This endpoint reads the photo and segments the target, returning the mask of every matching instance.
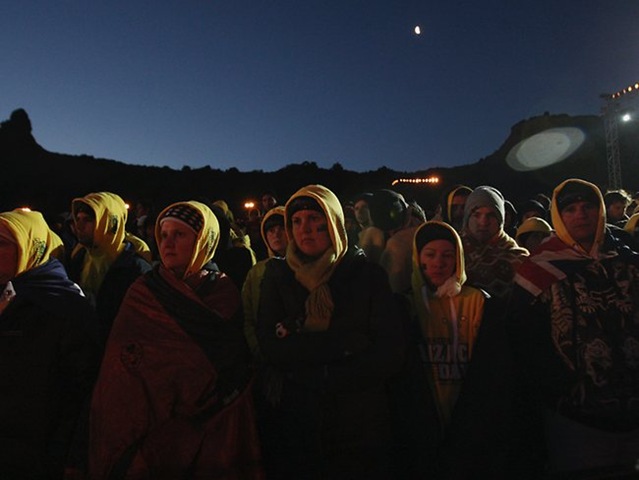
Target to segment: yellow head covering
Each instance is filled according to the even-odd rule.
[[[129,232],[126,232],[125,237],[125,241],[129,242],[134,250],[137,254],[151,264],[153,261],[153,256],[149,246],[145,241]]]
[[[222,200],[217,200],[212,204],[219,207],[220,207],[224,213],[224,214],[231,224],[235,223],[235,220],[234,215],[227,203],[226,201]]]
[[[529,217],[517,228],[515,238],[518,241],[521,236],[527,233],[534,232],[539,232],[551,234],[552,228],[544,219],[537,217]]]
[[[79,250],[83,248],[87,251],[79,282],[88,297],[93,298],[97,293],[110,267],[124,249],[126,233],[125,229],[128,213],[125,202],[116,194],[109,192],[96,192],[72,200],[72,213],[74,220],[79,209],[87,205],[95,214],[95,227],[92,247],[88,247],[78,244],[72,256]]]
[[[155,235],[158,246],[161,246],[161,221],[167,217],[173,217],[185,222],[195,230],[197,234],[195,245],[192,253],[190,262],[182,278],[183,279],[200,272],[204,266],[213,258],[220,238],[220,229],[219,222],[210,208],[205,204],[195,201],[184,201],[174,203],[165,208],[158,216],[155,227]]]
[[[413,267],[411,279],[412,289],[414,294],[421,298],[422,294],[422,289],[426,282],[420,263],[420,252],[421,248],[418,244],[418,239],[422,237],[426,232],[440,227],[446,229],[448,233],[445,238],[437,234],[433,236],[432,240],[444,238],[448,240],[452,237],[456,255],[456,267],[454,275],[451,278],[446,292],[441,292],[446,294],[455,293],[459,293],[461,287],[467,279],[465,271],[464,253],[461,239],[459,235],[453,227],[447,223],[439,221],[430,221],[423,224],[417,229],[413,238],[412,253],[412,263]],[[421,302],[416,303],[421,305]]]
[[[598,187],[591,183],[580,179],[572,178],[564,181],[554,189],[551,204],[551,220],[557,236],[560,240],[574,249],[593,258],[598,258],[599,254],[599,250],[604,240],[605,226],[605,209],[603,197]],[[599,201],[599,217],[594,241],[590,251],[586,252],[582,246],[570,236],[561,218],[557,198],[559,194],[568,183],[578,183],[591,189]]]
[[[126,234],[125,230],[128,213],[125,202],[116,194],[109,192],[98,192],[91,193],[83,197],[77,198],[72,201],[72,213],[74,220],[81,204],[84,204],[91,208],[95,215],[95,228],[94,232],[93,247],[89,250],[97,250],[102,254],[107,256],[112,262],[125,247],[124,239]]]
[[[12,236],[11,240],[17,245],[18,253],[16,276],[46,263],[52,256],[56,257],[60,255],[63,249],[63,243],[59,236],[50,229],[41,213],[33,211],[18,210],[0,213],[0,224],[6,228]]]
[[[285,213],[285,206],[277,206],[266,212],[263,218],[260,225],[260,231],[263,241],[267,248],[269,258],[277,255],[271,249],[267,239],[266,232],[264,228],[268,219],[274,215],[281,215],[284,223]]]
[[[304,328],[311,331],[325,331],[329,326],[334,306],[330,289],[327,283],[336,267],[347,252],[348,244],[343,211],[341,203],[335,194],[324,186],[318,185],[309,185],[302,188],[292,195],[286,204],[285,226],[289,240],[286,256],[287,263],[295,273],[295,277],[310,293],[306,301],[306,317]],[[292,202],[299,197],[310,197],[318,203],[327,218],[327,226],[332,245],[322,256],[309,262],[303,259],[293,237],[292,228],[289,216],[289,208]]]
[[[341,203],[335,194],[327,188],[321,185],[309,185],[302,188],[292,195],[286,204],[286,211],[289,212],[289,207],[294,200],[299,197],[309,197],[315,200],[321,207],[327,219],[329,233],[333,247],[335,258],[335,262],[339,262],[346,252],[348,244],[343,211]],[[285,218],[286,231],[289,238],[289,251],[292,250],[297,253],[297,247],[293,239],[292,228],[288,212]]]
[[[451,190],[447,196],[446,201],[446,210],[448,222],[452,222],[452,213],[453,205],[452,203],[455,196],[459,193],[465,193],[466,197],[472,193],[472,188],[464,185],[460,185]]]

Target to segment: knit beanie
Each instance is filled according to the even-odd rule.
[[[313,198],[306,196],[300,196],[295,198],[287,204],[286,209],[286,214],[288,219],[290,220],[294,213],[304,210],[311,210],[319,212],[324,215],[324,211],[318,202]]]
[[[185,203],[179,203],[181,204],[176,204],[167,209],[161,216],[160,221],[160,226],[168,218],[179,221],[194,231],[196,234],[200,232],[204,223],[201,213],[196,210],[196,209]]]
[[[268,232],[272,228],[276,226],[280,226],[284,229],[284,217],[283,213],[274,213],[264,219],[263,230],[264,232]]]
[[[455,246],[457,245],[457,241],[450,229],[436,223],[428,223],[428,225],[423,227],[418,230],[415,236],[415,245],[417,253],[421,252],[422,248],[431,241],[438,240],[446,240],[450,242]]]
[[[580,201],[587,201],[596,204],[600,204],[600,199],[597,194],[589,185],[575,181],[567,182],[563,188],[558,192],[556,197],[558,210],[560,212],[565,208],[571,204]]]
[[[463,226],[466,227],[469,219],[472,214],[477,208],[484,207],[492,207],[496,212],[500,226],[503,227],[505,214],[505,201],[503,195],[496,188],[489,186],[480,186],[475,188],[466,201],[464,212]]]
[[[521,222],[521,217],[528,212],[534,211],[538,213],[535,217],[547,219],[547,209],[538,201],[534,199],[528,199],[519,205],[518,211]]]
[[[374,192],[369,201],[369,207],[372,221],[374,226],[386,232],[398,229],[404,225],[406,221],[406,212],[408,209],[408,204],[402,194],[389,189],[381,189]]]

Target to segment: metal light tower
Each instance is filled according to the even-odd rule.
[[[602,108],[602,114],[604,125],[606,143],[606,147],[608,174],[608,189],[618,189],[622,188],[620,157],[619,145],[618,126],[619,118],[621,114],[623,105],[630,103],[636,98],[639,91],[639,81],[633,85],[613,94],[602,94],[600,96],[605,102]]]

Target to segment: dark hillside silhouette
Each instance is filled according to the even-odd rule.
[[[523,120],[512,127],[510,135],[494,153],[477,161],[470,159],[467,165],[452,168],[430,167],[414,172],[392,171],[392,163],[375,171],[355,172],[346,170],[338,162],[329,169],[321,168],[314,162],[292,164],[273,172],[256,171],[242,172],[235,168],[224,171],[208,166],[196,169],[186,166],[179,170],[163,167],[129,165],[115,160],[100,159],[87,155],[72,155],[50,152],[38,144],[33,136],[29,116],[23,109],[17,109],[0,126],[0,161],[2,168],[0,179],[0,207],[3,211],[26,205],[45,213],[54,214],[68,209],[72,198],[94,191],[106,190],[116,192],[129,201],[149,197],[159,206],[173,201],[196,198],[224,199],[238,215],[246,198],[255,198],[266,189],[277,191],[282,201],[302,186],[311,183],[320,183],[333,190],[345,201],[362,192],[383,188],[392,188],[428,207],[436,203],[442,190],[451,184],[460,183],[472,186],[487,184],[497,187],[512,201],[524,200],[536,192],[550,193],[553,187],[566,177],[579,177],[593,182],[605,189],[607,181],[606,150],[603,123],[598,116],[544,115]],[[531,172],[515,172],[505,163],[508,152],[522,140],[551,128],[575,127],[584,133],[585,139],[582,145],[562,162]],[[634,126],[634,131],[619,131],[624,187],[631,191],[639,190],[639,134],[639,127]],[[391,182],[398,178],[416,178],[438,174],[443,181],[437,186],[398,184],[391,187]],[[432,163],[427,156],[423,159],[425,167]]]

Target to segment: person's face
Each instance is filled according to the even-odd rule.
[[[363,200],[359,200],[354,204],[355,216],[358,223],[362,225],[367,225],[371,222],[370,211],[369,206],[367,202]]]
[[[454,245],[448,240],[438,239],[429,242],[422,247],[419,256],[420,265],[425,278],[432,286],[437,287],[441,286],[449,278],[455,273],[456,267],[456,250]]]
[[[18,249],[16,243],[10,240],[14,236],[4,225],[0,225],[0,285],[4,285],[15,277],[17,271],[18,253]]]
[[[625,203],[621,202],[615,202],[610,205],[607,209],[607,220],[612,223],[617,222],[623,219],[625,212],[626,207]]]
[[[317,257],[323,254],[332,244],[328,230],[327,220],[323,213],[313,210],[301,210],[293,214],[291,218],[293,239],[301,252],[310,257]]]
[[[451,222],[456,225],[461,225],[463,222],[464,210],[467,198],[467,195],[455,195],[451,202]]]
[[[566,206],[560,213],[560,217],[569,235],[576,241],[583,246],[591,245],[595,238],[599,218],[599,208],[597,204],[587,201],[577,201]]]
[[[274,251],[278,256],[284,256],[285,254],[288,242],[286,235],[285,228],[281,225],[276,225],[266,230],[266,239],[270,249]]]
[[[273,208],[276,204],[276,199],[271,195],[263,195],[261,199],[262,206],[264,211],[267,211]]]
[[[89,247],[93,245],[96,221],[94,216],[83,212],[79,212],[75,214],[74,223],[74,231],[79,243]]]
[[[161,224],[159,251],[162,264],[167,268],[175,273],[179,277],[183,276],[190,263],[195,245],[197,237],[196,233],[182,222],[167,217]]]
[[[470,216],[468,222],[468,229],[471,236],[481,243],[485,243],[492,239],[500,230],[500,224],[498,219],[498,215],[494,208],[490,207],[477,207]]]

